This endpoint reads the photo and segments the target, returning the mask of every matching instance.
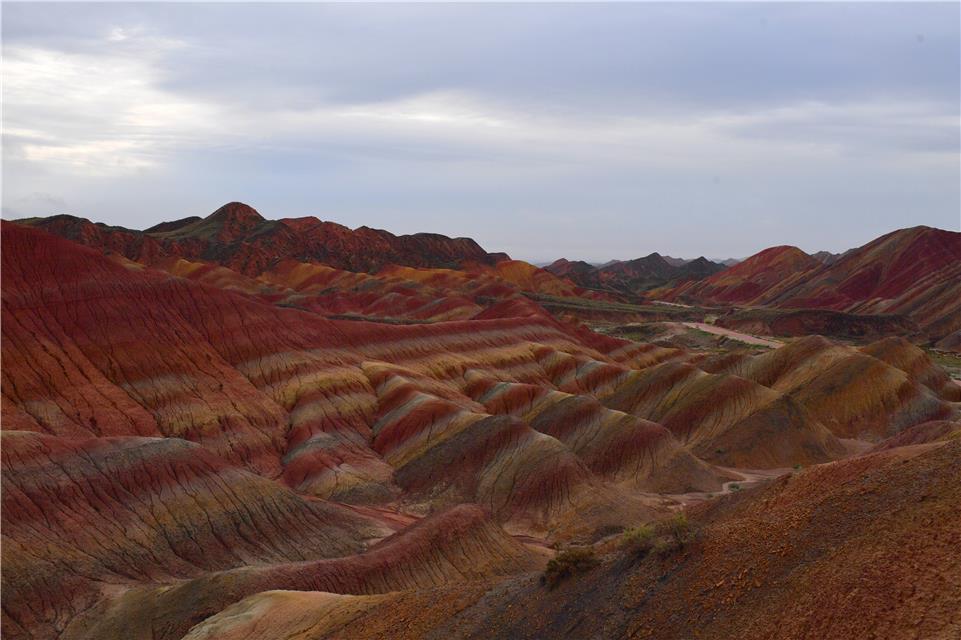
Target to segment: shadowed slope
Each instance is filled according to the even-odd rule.
[[[884,440],[873,447],[871,451],[881,451],[893,448],[949,440],[961,439],[961,422],[943,421],[930,421],[909,428],[888,439]]]
[[[961,559],[955,551],[961,542],[958,507],[961,502],[961,441],[901,448],[816,467],[782,477],[770,485],[699,505],[690,514],[700,533],[680,551],[644,556],[613,552],[598,567],[571,578],[551,591],[540,585],[534,575],[512,578],[494,585],[448,586],[435,590],[398,592],[383,596],[345,599],[323,594],[260,593],[193,628],[191,639],[219,637],[255,640],[298,638],[305,628],[315,638],[417,639],[436,640],[449,638],[530,639],[574,637],[667,639],[693,637],[721,640],[737,637],[785,640],[796,638],[954,638],[961,629],[956,612],[961,608]]]
[[[448,583],[460,584],[467,581],[535,569],[541,566],[542,560],[489,521],[482,510],[475,506],[462,505],[429,518],[379,543],[363,554],[335,559],[252,567],[212,574],[164,588],[142,588],[130,590],[78,619],[64,635],[65,639],[120,637],[129,639],[174,640],[183,636],[193,625],[252,594],[277,589],[334,592],[348,594],[375,594],[407,589],[421,589]]]
[[[961,608],[961,559],[955,551],[961,542],[958,506],[961,502],[961,442],[888,451],[808,469],[797,476],[784,476],[771,486],[703,505],[694,513],[702,528],[697,541],[687,550],[666,559],[650,557],[638,563],[625,558],[617,560],[548,594],[534,586],[522,585],[500,596],[500,604],[479,609],[486,612],[472,619],[470,610],[426,637],[442,638],[460,623],[460,637],[509,638],[563,637],[575,633],[583,637],[714,638],[750,637],[763,638],[953,638],[961,629],[957,613]],[[463,632],[468,620],[477,625]]]
[[[5,636],[53,635],[78,613],[93,604],[108,588],[196,576],[208,571],[266,562],[283,562],[341,555],[359,550],[362,539],[378,535],[378,530],[342,508],[318,501],[307,501],[274,482],[225,464],[197,445],[172,438],[62,438],[34,433],[4,431],[2,437],[3,467],[3,624]]]

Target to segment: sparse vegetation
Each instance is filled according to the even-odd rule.
[[[679,548],[671,538],[663,537],[654,542],[653,553],[662,557],[669,555]]]
[[[933,349],[926,349],[926,353],[935,363],[946,371],[951,378],[956,379],[961,379],[961,355],[951,352]]]
[[[555,588],[562,581],[576,574],[584,572],[599,564],[593,549],[589,547],[578,547],[562,551],[554,558],[549,561],[545,571],[541,578],[541,583],[551,589]]]
[[[653,548],[655,543],[656,532],[653,526],[645,524],[640,526],[629,529],[623,533],[621,543],[622,547],[630,553],[643,557],[649,553]]]
[[[732,492],[736,492],[741,490],[740,484],[736,483],[732,483],[728,486]]]
[[[687,517],[683,512],[678,512],[674,517],[667,521],[665,527],[666,531],[670,536],[677,548],[682,548],[694,538],[695,531]]]
[[[682,549],[696,537],[696,530],[683,512],[679,512],[669,519],[660,522],[656,525],[644,525],[627,530],[622,537],[622,548],[631,554],[635,554],[642,557],[652,554],[663,557]]]

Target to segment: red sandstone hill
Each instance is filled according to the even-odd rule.
[[[317,591],[266,590],[246,598],[195,625],[186,639],[280,640],[302,638],[305,629],[316,638],[414,639],[481,638],[487,639],[600,638],[704,639],[755,638],[786,640],[804,637],[841,639],[884,638],[957,638],[961,605],[958,508],[961,497],[961,444],[957,440],[895,448],[783,475],[766,487],[739,492],[691,508],[688,515],[696,533],[681,549],[640,553],[599,545],[597,565],[575,572],[553,589],[543,586],[534,572],[484,583],[459,582],[376,595],[344,596]]]
[[[172,256],[216,262],[247,275],[256,275],[283,259],[320,262],[336,268],[353,271],[372,272],[390,264],[418,267],[456,268],[468,263],[495,264],[504,258],[503,254],[488,254],[474,240],[427,233],[397,236],[386,231],[364,227],[353,230],[338,224],[311,217],[266,220],[256,210],[242,203],[231,202],[204,218],[194,217],[156,225],[142,232],[99,224],[80,218],[64,215],[19,221],[102,250],[111,250],[135,261],[148,262],[163,256]]]
[[[396,235],[364,227],[354,230],[310,217],[267,221],[245,204],[229,203],[206,218],[191,217],[159,224],[142,232],[99,224],[66,215],[20,221],[108,253],[117,261],[131,261],[261,298],[274,304],[295,307],[326,315],[384,319],[392,321],[433,321],[471,318],[489,305],[528,292],[565,297],[603,298],[524,261],[511,260],[504,254],[488,254],[469,238],[453,239],[434,234]]]
[[[520,291],[532,289],[579,296],[573,284],[520,261],[470,262],[457,269],[388,265],[370,275],[293,258],[269,258],[267,238],[282,239],[287,221],[266,222],[251,210],[221,211],[208,218],[176,221],[151,234],[77,223],[82,244],[24,225],[2,222],[3,632],[11,638],[159,638],[244,636],[246,620],[280,638],[279,624],[324,624],[360,619],[394,637],[422,616],[439,628],[497,584],[507,588],[488,599],[497,611],[532,580],[504,577],[540,568],[549,544],[590,543],[680,505],[674,495],[715,493],[741,473],[714,465],[758,470],[825,463],[848,455],[845,437],[892,444],[950,439],[952,431],[923,425],[957,420],[961,396],[925,352],[902,340],[888,339],[858,349],[813,336],[764,354],[713,355],[620,340],[556,319]],[[809,514],[844,501],[824,481],[788,497],[806,508],[772,513],[776,522],[806,522]],[[553,620],[530,619],[524,632],[551,638],[565,621],[537,587],[518,596],[532,612],[548,611]],[[387,316],[397,309],[433,322],[362,322],[325,318],[334,303]],[[166,254],[170,247],[200,252],[235,247],[238,252],[208,261]],[[492,611],[483,605],[462,629],[437,633],[460,637]],[[789,535],[776,529],[761,547],[766,555]],[[252,276],[232,267],[246,266],[269,265]],[[506,638],[516,631],[510,618],[500,619]],[[375,637],[364,626],[341,636]],[[886,470],[889,485],[898,497],[905,491]],[[808,580],[791,597],[816,593]],[[718,518],[720,532],[742,521]],[[607,589],[612,607],[626,594]],[[293,601],[276,591],[300,590]],[[131,246],[142,263],[124,256]],[[664,606],[677,612],[678,596]]]
[[[782,287],[764,296],[764,304],[788,308],[809,307],[834,309],[862,313],[902,314],[914,319],[926,335],[939,338],[961,330],[961,233],[925,227],[915,227],[890,233],[844,255],[835,262],[809,274],[802,282]]]
[[[788,246],[779,246],[766,249],[723,271],[704,279],[683,284],[665,294],[664,299],[675,300],[683,299],[721,303],[746,305],[755,301],[766,292],[774,288],[781,287],[785,281],[797,278],[822,264],[796,247]]]
[[[893,314],[906,316],[916,323],[924,336],[936,341],[961,330],[961,233],[919,226],[886,234],[861,247],[849,251],[826,264],[794,247],[776,247],[767,249],[724,271],[699,281],[687,283],[656,294],[666,300],[685,301],[792,309],[807,308],[827,309],[863,314]]]

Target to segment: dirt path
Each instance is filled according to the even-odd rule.
[[[740,476],[740,479],[723,483],[721,491],[715,492],[693,492],[681,494],[666,494],[665,497],[675,500],[680,507],[707,500],[715,496],[721,495],[748,488],[768,481],[791,471],[791,468],[781,468],[761,470],[738,469],[723,467],[718,467],[733,475]]]
[[[749,344],[774,348],[780,348],[785,343],[772,339],[759,337],[700,322],[683,322],[684,326],[716,335],[727,337]]]

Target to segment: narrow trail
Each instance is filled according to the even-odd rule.
[[[782,468],[755,470],[747,469],[739,469],[724,467],[719,468],[733,475],[740,476],[740,479],[724,482],[720,491],[714,492],[693,492],[681,494],[664,494],[664,497],[675,500],[679,507],[707,500],[720,495],[727,494],[754,486],[768,481],[790,472],[791,468]]]
[[[759,337],[700,322],[683,322],[684,326],[716,335],[728,337],[749,344],[777,348],[781,347],[784,343],[777,340]]]

